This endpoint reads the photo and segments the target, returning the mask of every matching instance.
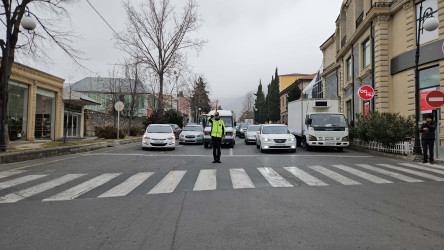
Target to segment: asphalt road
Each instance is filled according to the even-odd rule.
[[[0,249],[381,249],[444,249],[444,167],[426,165],[379,157],[353,151],[318,150],[310,153],[300,149],[295,153],[277,152],[262,154],[252,145],[246,145],[239,138],[234,149],[223,148],[222,164],[212,164],[211,150],[201,146],[181,145],[174,151],[143,151],[138,143],[81,154],[49,158],[0,166]]]

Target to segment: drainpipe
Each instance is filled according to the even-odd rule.
[[[355,80],[354,59],[354,44],[351,45],[352,51],[351,59],[352,63],[352,97],[352,115],[353,119],[352,120],[354,125],[355,121]]]
[[[372,62],[372,88],[375,89],[375,42],[373,22],[372,20],[370,24],[371,28],[371,44]],[[373,96],[372,103],[373,101],[372,110],[374,113],[375,109],[375,101],[376,95],[374,98]]]

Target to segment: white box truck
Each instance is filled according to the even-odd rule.
[[[298,100],[288,103],[288,127],[291,132],[296,137],[298,146],[303,146],[306,150],[310,150],[311,147],[335,147],[338,151],[342,151],[344,147],[349,146],[349,135],[347,122],[343,114],[339,112],[339,99],[307,99],[305,100]]]

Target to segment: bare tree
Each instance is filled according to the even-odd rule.
[[[73,0],[18,0],[14,1],[10,0],[2,0],[0,8],[0,30],[1,34],[0,43],[2,58],[0,66],[0,119],[1,124],[0,133],[0,151],[6,151],[6,145],[9,140],[7,129],[8,120],[7,116],[8,94],[8,82],[10,78],[13,64],[15,60],[16,52],[20,52],[28,57],[38,59],[47,58],[45,47],[49,44],[54,45],[60,48],[76,62],[80,65],[77,60],[79,59],[77,51],[71,45],[73,36],[68,31],[64,31],[56,24],[61,22],[59,21],[42,17],[68,17],[67,12],[64,6],[77,1]],[[21,23],[24,16],[28,19],[32,17],[36,20],[39,27],[35,31],[29,32],[22,32]]]
[[[241,120],[248,119],[253,119],[254,113],[253,111],[254,107],[254,100],[255,102],[254,93],[252,92],[248,92],[245,96],[243,102],[242,113],[240,118]]]
[[[126,91],[130,97],[126,105],[127,106],[126,111],[127,115],[129,119],[128,128],[128,134],[129,136],[132,125],[132,122],[136,113],[139,108],[138,102],[142,96],[144,91],[144,87],[142,83],[142,78],[140,72],[140,61],[136,58],[135,62],[130,62],[126,61],[124,65],[125,69]]]
[[[174,7],[169,0],[148,0],[135,8],[128,0],[124,5],[128,19],[126,30],[123,35],[117,35],[117,40],[122,50],[126,52],[133,58],[139,57],[144,65],[157,79],[159,88],[157,104],[157,110],[163,111],[164,104],[163,97],[165,76],[187,64],[185,54],[187,49],[194,49],[199,50],[206,41],[199,39],[192,39],[191,34],[195,32],[202,26],[197,12],[198,6],[195,0],[188,0],[182,10],[182,14],[178,15],[174,12]]]

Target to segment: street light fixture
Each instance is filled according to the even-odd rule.
[[[420,142],[419,128],[418,126],[420,118],[420,112],[419,87],[420,89],[419,82],[419,68],[420,46],[420,39],[424,29],[427,31],[432,31],[437,29],[439,25],[439,22],[435,16],[434,18],[434,14],[437,13],[437,10],[433,10],[433,8],[429,7],[423,12],[423,5],[424,4],[420,3],[420,15],[417,20],[417,36],[416,43],[415,66],[415,134],[414,149],[414,153],[418,154],[422,153]]]
[[[9,56],[4,55],[2,59],[7,68],[3,68],[2,77],[0,84],[3,85],[1,89],[3,89],[3,96],[2,96],[4,104],[2,108],[2,114],[0,118],[0,151],[5,152],[7,147],[6,136],[7,118],[8,102],[7,104],[8,90],[8,82],[10,75],[11,70],[9,67]],[[31,31],[36,28],[36,23],[34,19],[29,16],[23,16],[21,20],[21,24],[24,29]],[[11,42],[7,35],[6,41],[0,38],[0,43],[3,48],[4,53],[8,54],[11,50]],[[9,22],[5,22],[8,25],[7,30],[12,29],[9,25],[13,25]]]

